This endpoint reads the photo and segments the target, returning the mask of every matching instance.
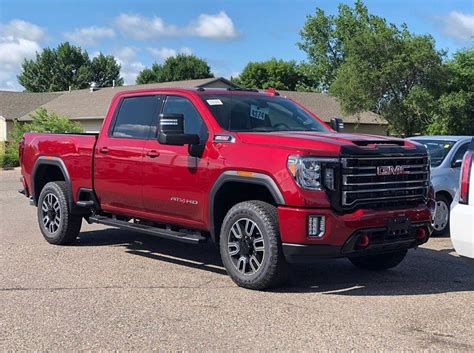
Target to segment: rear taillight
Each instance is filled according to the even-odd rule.
[[[25,143],[24,136],[20,141],[18,147],[19,161],[21,165],[21,163],[24,149],[24,145]]]
[[[459,203],[468,204],[469,200],[469,184],[471,169],[472,169],[473,151],[467,151],[465,155],[464,155],[461,172],[460,187],[460,194]]]

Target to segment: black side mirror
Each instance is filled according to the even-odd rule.
[[[462,165],[462,161],[463,163],[462,159],[460,160],[456,160],[451,163],[451,167],[454,168],[460,168]]]
[[[334,131],[339,132],[343,131],[344,129],[344,124],[343,119],[339,118],[331,118],[330,122],[330,126]]]
[[[170,145],[186,145],[199,144],[199,136],[195,134],[184,134],[184,114],[174,114],[168,113],[166,114],[160,114],[159,131],[158,135],[158,139],[161,144]]]

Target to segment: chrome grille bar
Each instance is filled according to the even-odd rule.
[[[397,202],[404,201],[416,201],[425,202],[428,193],[429,183],[429,161],[427,155],[405,156],[392,156],[365,157],[357,158],[353,157],[341,159],[342,165],[342,198],[341,202],[343,207],[353,207],[358,205],[366,207],[377,207],[380,203],[397,205]],[[402,170],[401,174],[377,175],[378,167],[396,167]]]

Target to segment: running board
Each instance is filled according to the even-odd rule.
[[[143,233],[168,239],[175,240],[182,242],[196,244],[207,242],[207,238],[199,234],[190,234],[185,232],[181,232],[164,229],[150,226],[143,224],[137,224],[115,219],[108,217],[94,215],[89,217],[89,221],[92,223],[98,223],[115,227],[123,229],[135,231]]]

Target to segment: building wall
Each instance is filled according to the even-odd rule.
[[[76,120],[74,121],[79,122],[84,132],[93,132],[95,133],[100,131],[103,121],[103,119],[90,119],[86,120]]]
[[[0,142],[3,142],[7,140],[7,123],[4,117],[0,116]]]

